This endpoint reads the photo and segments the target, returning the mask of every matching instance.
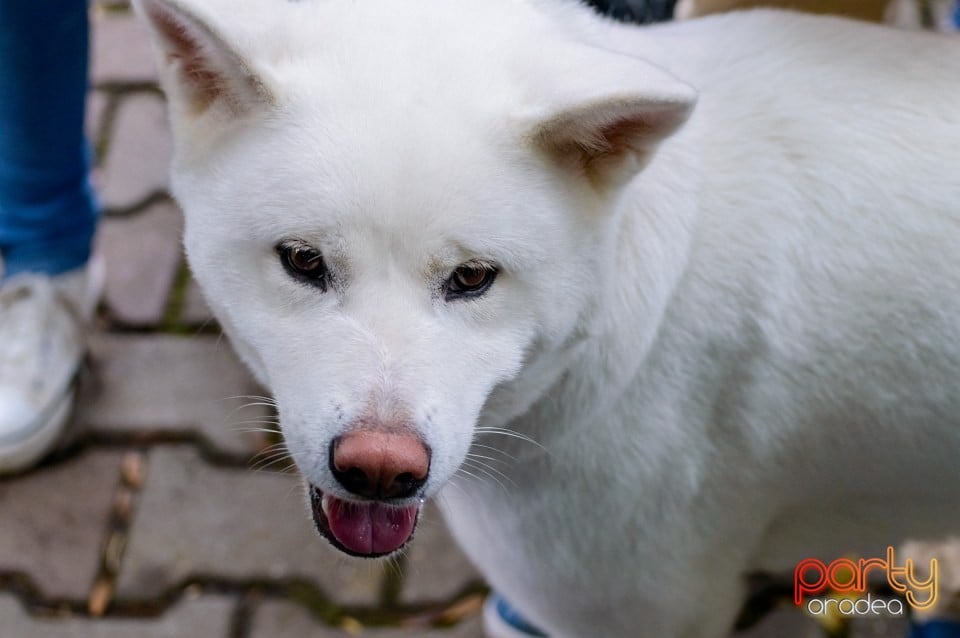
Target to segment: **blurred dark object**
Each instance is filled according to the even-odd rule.
[[[587,0],[588,4],[596,8],[599,12],[625,22],[646,23],[664,21],[672,19],[676,0]]]

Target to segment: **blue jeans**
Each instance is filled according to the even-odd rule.
[[[22,272],[61,273],[81,266],[89,259],[97,212],[89,180],[90,152],[83,133],[88,71],[88,17],[86,0],[0,0],[0,248],[4,278]]]

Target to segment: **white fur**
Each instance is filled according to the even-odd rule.
[[[157,38],[177,141],[173,185],[187,216],[185,245],[196,276],[246,362],[276,395],[289,448],[307,480],[340,495],[327,467],[328,441],[360,419],[407,415],[434,451],[428,494],[437,496],[458,540],[494,586],[553,637],[704,638],[725,636],[742,601],[744,573],[784,569],[811,555],[829,559],[851,550],[869,555],[909,534],[939,533],[960,523],[960,249],[960,42],[831,19],[760,11],[645,28],[617,25],[563,0],[338,0],[191,2],[187,11],[167,0],[139,0],[138,7],[208,27],[192,31],[222,80],[223,101],[198,110],[167,40]],[[585,138],[625,111],[642,118],[667,113],[588,178],[561,137]],[[294,237],[320,247],[341,284],[325,294],[294,282],[280,266],[273,245]],[[486,297],[468,302],[445,302],[436,290],[458,264],[473,258],[496,261],[503,270]],[[496,481],[465,460],[472,443],[496,470]],[[509,427],[540,446],[488,429]]]

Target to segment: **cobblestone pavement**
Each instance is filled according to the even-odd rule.
[[[311,529],[298,481],[277,459],[277,441],[254,428],[271,422],[270,409],[256,398],[261,393],[222,339],[187,270],[180,247],[181,213],[167,195],[167,168],[171,145],[147,39],[122,0],[93,4],[94,47],[88,128],[99,158],[95,179],[105,212],[98,243],[108,267],[106,294],[92,338],[89,370],[83,376],[71,433],[60,449],[38,469],[0,484],[0,638],[293,638],[368,635],[381,638],[424,637],[479,638],[478,612],[485,589],[480,579],[450,539],[436,512],[428,512],[414,545],[404,557],[385,565],[350,562],[326,547]],[[822,636],[814,624],[793,611],[773,613],[746,638]],[[862,636],[888,635],[873,628]]]

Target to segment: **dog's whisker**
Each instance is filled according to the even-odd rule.
[[[472,448],[480,448],[492,451],[501,454],[507,458],[512,461],[517,461],[517,457],[504,450],[501,449],[494,446],[473,442],[471,445]]]
[[[233,429],[234,433],[242,435],[245,434],[258,434],[274,436],[280,436],[282,433],[276,430],[271,429],[267,428],[237,428]]]
[[[271,449],[265,450],[254,457],[251,461],[254,464],[266,462],[272,462],[279,459],[292,458],[288,450],[284,448],[275,448]]]
[[[512,477],[511,477],[499,469],[479,460],[468,458],[465,462],[470,464],[471,467],[483,472],[492,478],[497,477],[501,478],[515,488],[516,485]]]
[[[221,402],[246,400],[247,402],[234,407],[229,413],[231,416],[243,410],[255,407],[262,407],[267,408],[275,413],[278,407],[275,399],[271,397],[259,395],[234,395],[236,396],[224,397],[218,401]],[[271,418],[275,418],[275,415],[267,415]]]
[[[467,497],[468,493],[466,489],[456,481],[456,474],[452,477],[447,481],[445,487],[448,486],[456,490],[465,497]],[[436,497],[439,502],[448,502],[445,492],[440,492]]]
[[[467,453],[465,463],[469,463],[471,467],[478,469],[482,469],[486,474],[490,475],[494,474],[508,482],[513,486],[515,486],[513,479],[503,470],[510,468],[513,464],[507,461],[481,455],[471,454]],[[504,469],[494,466],[491,462],[500,463]]]
[[[195,330],[192,336],[195,337],[199,337],[210,325],[214,323],[215,319],[213,317],[209,317],[202,322]],[[215,344],[218,348],[220,345],[219,336],[223,336],[218,334],[218,339]]]
[[[464,466],[471,462],[468,459],[457,471],[461,472],[479,482],[483,483],[491,480],[505,492],[509,492],[506,485],[495,475],[489,472],[487,467],[478,467],[474,465],[468,465],[473,469],[482,474],[481,476],[466,469]]]
[[[482,478],[473,473],[468,470],[462,465],[457,471],[458,474],[462,474],[475,480],[480,482],[484,482]]]
[[[258,452],[257,456],[274,452],[278,450],[285,450],[286,446],[285,442],[277,442],[267,446]]]
[[[484,462],[489,461],[489,462],[501,464],[508,467],[512,465],[511,461],[490,456],[469,452],[466,456],[471,459],[475,459],[480,460]]]
[[[299,498],[303,497],[302,496],[302,486],[298,483],[294,483],[286,490],[283,497],[285,502],[295,495]],[[283,472],[267,471],[263,473],[269,474],[288,475],[288,472]]]
[[[279,418],[269,416],[267,417],[246,419],[235,421],[231,421],[232,425],[261,424],[280,426]]]
[[[384,573],[388,573],[390,570],[398,576],[403,576],[403,560],[406,556],[409,548],[405,546],[393,554],[387,557],[382,563]]]
[[[265,424],[264,426],[248,425],[236,427],[232,427],[232,431],[237,434],[263,434],[272,437],[276,437],[279,439],[283,439],[283,434],[281,430],[269,426]]]
[[[221,398],[220,401],[237,400],[242,399],[259,400],[274,403],[276,403],[276,399],[272,397],[264,395],[254,394],[244,394],[242,395],[233,395]]]
[[[468,490],[453,477],[448,480],[448,484],[456,493],[461,498],[469,498]],[[450,497],[442,496],[438,499],[438,503],[450,503]]]
[[[294,465],[292,457],[289,451],[286,447],[285,443],[281,442],[269,446],[257,454],[251,462],[250,469],[254,471],[261,471],[285,461],[290,461],[290,465],[282,471],[285,471]]]
[[[256,464],[250,467],[250,471],[257,473],[265,473],[289,475],[296,467],[294,461],[289,457],[282,457]],[[289,462],[277,470],[277,466],[285,462]]]
[[[279,428],[280,424],[274,421],[254,420],[245,420],[229,424],[230,427],[236,430],[243,430],[247,428],[259,431],[269,431],[276,434],[283,434]]]
[[[258,418],[257,420],[243,421],[238,421],[229,425],[231,427],[238,430],[248,426],[252,428],[266,428],[280,435],[279,425],[281,425],[275,421],[262,421]]]
[[[270,407],[272,408],[276,407],[276,404],[271,402],[267,402],[260,400],[262,401],[251,401],[240,406],[242,408],[252,407],[257,406]]]
[[[258,475],[289,477],[294,474],[292,465],[278,469],[262,469],[250,470]]]
[[[274,463],[285,460],[292,460],[292,458],[286,450],[274,450],[272,453],[263,455],[258,457],[252,461],[251,468],[256,469],[261,468]]]
[[[478,435],[489,434],[506,436],[518,439],[532,444],[547,452],[547,448],[532,438],[519,432],[504,428],[482,427],[476,429],[475,432]]]
[[[272,409],[277,408],[274,404],[262,402],[263,401],[252,401],[240,405],[236,407],[231,410],[231,414],[244,410],[255,407],[264,407]]]

